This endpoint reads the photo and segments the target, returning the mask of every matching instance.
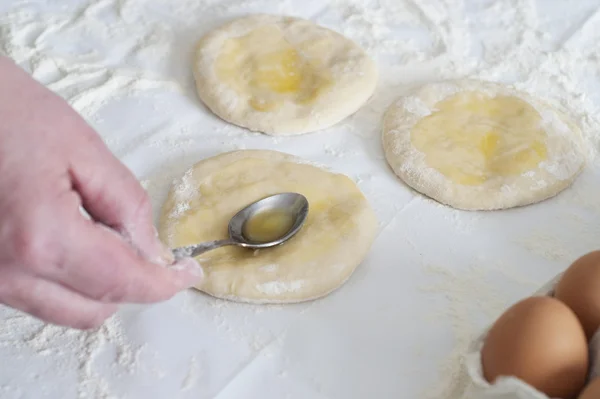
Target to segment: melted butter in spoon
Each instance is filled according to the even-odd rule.
[[[258,243],[262,243],[274,241],[282,237],[289,232],[293,225],[294,221],[293,215],[289,212],[279,209],[265,211],[259,212],[249,218],[245,223],[243,227],[243,235],[247,240]]]

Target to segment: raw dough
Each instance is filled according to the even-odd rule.
[[[494,83],[465,80],[430,84],[422,87],[411,95],[400,99],[389,108],[384,118],[383,141],[386,158],[395,173],[414,189],[438,201],[456,208],[468,210],[487,210],[502,209],[535,203],[556,195],[572,183],[585,165],[580,130],[569,118],[530,96]]]
[[[290,155],[274,151],[242,150],[222,154],[197,163],[174,185],[162,210],[160,229],[161,239],[172,248],[210,240],[226,238],[228,222],[235,213],[254,201],[279,192],[299,192],[309,199],[309,215],[301,231],[287,243],[275,248],[257,251],[233,247],[226,247],[200,255],[197,259],[205,267],[206,277],[198,289],[219,298],[256,303],[291,303],[314,299],[326,295],[343,284],[367,254],[375,237],[377,225],[375,214],[359,189],[348,177],[330,172],[306,163]]]
[[[368,99],[374,91],[377,81],[377,70],[375,64],[359,46],[342,35],[306,20],[290,17],[267,15],[255,15],[236,20],[209,33],[198,44],[193,68],[199,97],[213,112],[228,122],[256,131],[272,135],[291,135],[315,131],[332,126],[358,110]]]

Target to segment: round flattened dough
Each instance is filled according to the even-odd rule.
[[[375,214],[358,187],[346,176],[330,172],[306,163],[290,155],[274,151],[242,150],[222,154],[197,163],[173,187],[163,207],[160,226],[161,239],[172,248],[227,237],[227,225],[233,215],[252,202],[280,192],[298,192],[306,196],[309,202],[309,214],[304,226],[293,239],[279,247],[256,251],[234,247],[226,247],[200,255],[197,259],[204,267],[205,279],[197,289],[219,298],[255,303],[292,303],[314,299],[328,294],[343,284],[367,254],[375,237],[377,225]]]
[[[218,116],[231,123],[271,135],[290,135],[306,133],[330,127],[357,111],[371,96],[376,86],[378,73],[375,64],[357,44],[335,32],[303,19],[270,15],[254,15],[235,20],[211,32],[201,39],[197,47],[193,69],[199,97]]]
[[[384,118],[383,143],[387,160],[394,171],[403,181],[416,190],[442,203],[464,210],[488,210],[503,209],[535,203],[554,196],[571,184],[583,168],[585,161],[582,149],[582,138],[580,130],[569,118],[536,99],[507,87],[492,83],[472,80],[427,84],[410,95],[400,99],[389,108]]]

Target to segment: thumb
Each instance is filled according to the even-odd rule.
[[[103,224],[117,231],[147,259],[152,262],[165,265],[172,263],[174,259],[171,252],[160,241],[153,223],[152,208],[148,195],[136,178],[108,149],[97,134],[87,126],[86,145],[80,148],[88,149],[80,152],[84,155],[77,158],[70,170],[73,187],[80,195],[85,209],[95,221]]]

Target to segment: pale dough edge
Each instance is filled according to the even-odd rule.
[[[196,45],[193,65],[192,69],[198,96],[209,110],[225,121],[252,131],[274,136],[287,136],[304,134],[326,129],[335,125],[358,111],[372,96],[376,88],[378,80],[378,71],[374,62],[359,45],[339,33],[301,18],[263,14],[256,14],[235,19],[207,33]],[[336,91],[320,98],[311,108],[328,110],[316,116],[277,115],[277,113],[267,114],[245,107],[242,115],[236,116],[223,101],[223,94],[219,88],[223,85],[213,77],[212,62],[207,65],[207,61],[201,52],[221,36],[230,36],[229,31],[234,27],[241,25],[248,30],[259,26],[264,23],[280,23],[285,20],[308,22],[316,28],[325,30],[346,41],[353,44],[356,50],[360,50],[364,59],[366,69],[361,77],[352,80],[352,87],[337,87]]]
[[[541,190],[525,192],[521,192],[519,198],[506,200],[501,196],[488,195],[482,202],[481,195],[456,195],[450,188],[454,183],[449,182],[443,186],[429,184],[429,180],[414,175],[404,168],[403,155],[413,149],[401,148],[400,154],[394,153],[394,131],[400,131],[400,134],[409,134],[414,125],[406,126],[399,129],[395,122],[402,116],[410,113],[397,105],[398,99],[390,105],[384,114],[382,132],[382,144],[387,163],[396,175],[407,185],[418,192],[438,202],[456,209],[471,211],[483,211],[500,210],[529,205],[544,201],[557,195],[573,184],[585,167],[585,157],[580,147],[582,135],[580,129],[569,117],[553,107],[530,95],[496,83],[471,79],[457,80],[426,84],[418,87],[401,98],[412,96],[419,97],[419,92],[437,86],[453,85],[461,89],[474,90],[491,90],[510,93],[526,101],[537,109],[544,109],[557,115],[564,123],[569,125],[573,130],[574,145],[579,149],[580,161],[578,170],[568,178],[563,180],[555,179],[553,183]]]

